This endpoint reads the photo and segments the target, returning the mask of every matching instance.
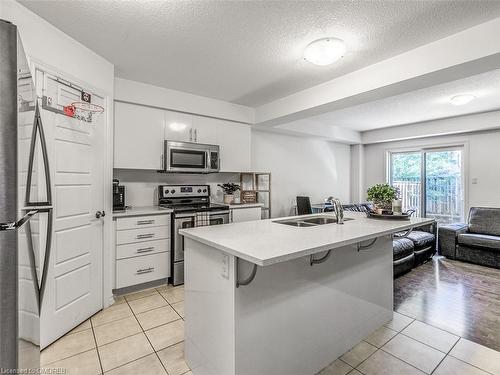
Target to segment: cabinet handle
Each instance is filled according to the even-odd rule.
[[[137,225],[143,225],[154,224],[155,222],[155,220],[138,220],[137,223]]]
[[[135,272],[137,272],[137,274],[142,274],[149,273],[153,272],[155,268],[153,267],[148,267],[150,268],[143,269],[139,269]]]
[[[197,130],[195,127],[194,132],[194,142],[197,142]]]
[[[137,239],[141,239],[150,238],[154,237],[154,233],[151,233],[147,234],[141,234],[137,235]]]
[[[193,130],[194,129],[190,128],[190,140],[192,143],[193,134]]]
[[[154,247],[146,247],[148,248],[143,248],[137,249],[137,253],[141,253],[150,252],[154,250]]]
[[[160,169],[163,170],[164,168],[164,156],[165,155],[161,154],[161,159],[160,163],[161,167]]]
[[[233,222],[234,218],[233,217],[233,210],[230,210],[230,222]]]

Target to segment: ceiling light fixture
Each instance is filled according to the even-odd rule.
[[[336,38],[322,38],[324,39],[319,39],[312,42],[305,48],[304,53],[304,59],[307,61],[316,65],[324,66],[329,65],[338,60],[344,55],[346,51],[346,47],[345,43],[341,40]]]
[[[476,99],[476,96],[471,94],[461,94],[459,95],[454,96],[450,99],[450,103],[454,105],[463,105],[467,104],[473,100]]]

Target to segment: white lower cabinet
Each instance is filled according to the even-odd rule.
[[[169,252],[155,254],[118,260],[117,261],[116,284],[117,288],[121,288],[161,279],[168,277],[169,271],[169,265],[170,261]]]
[[[150,215],[116,219],[116,253],[115,257],[116,265],[116,288],[118,289],[148,282],[168,278],[170,275],[170,253],[171,249],[170,236],[170,215]]]
[[[123,259],[127,258],[153,254],[158,253],[170,251],[170,239],[164,239],[162,240],[150,241],[119,245],[116,246],[116,259]]]
[[[238,208],[230,209],[230,221],[233,222],[243,222],[248,221],[261,220],[261,207],[250,207],[248,208]]]

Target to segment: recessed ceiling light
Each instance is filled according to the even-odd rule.
[[[346,47],[345,43],[341,40],[336,38],[324,38],[312,42],[305,48],[304,55],[304,59],[316,65],[324,66],[331,64],[339,59],[344,55],[346,51]]]
[[[464,105],[472,101],[472,100],[476,99],[476,96],[471,94],[461,94],[459,95],[454,96],[450,99],[450,103],[454,105]]]

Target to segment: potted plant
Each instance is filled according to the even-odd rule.
[[[373,202],[375,206],[376,211],[380,214],[385,210],[392,211],[392,206],[393,200],[397,199],[399,193],[399,189],[390,185],[386,183],[387,184],[377,184],[371,187],[367,190],[367,194],[368,200]]]
[[[224,192],[224,202],[225,204],[229,204],[233,203],[234,199],[234,192],[240,190],[240,186],[238,184],[232,183],[226,183],[222,184],[218,184],[218,185]]]

